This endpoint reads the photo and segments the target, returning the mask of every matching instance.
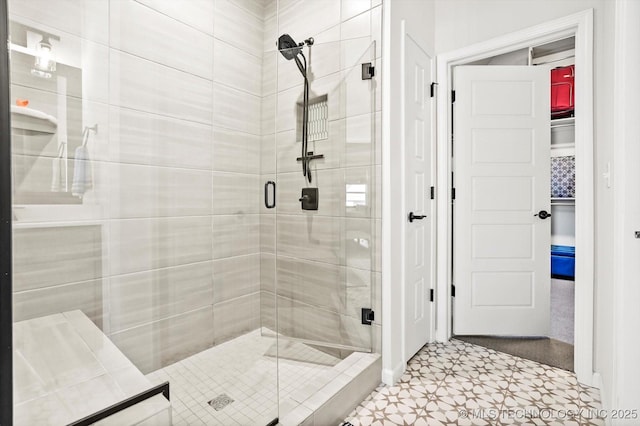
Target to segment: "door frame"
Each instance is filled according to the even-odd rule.
[[[407,195],[406,190],[405,159],[407,143],[404,122],[406,115],[406,70],[405,66],[406,54],[406,41],[407,37],[411,38],[416,44],[421,49],[430,57],[431,73],[432,82],[435,78],[435,57],[425,46],[420,44],[418,40],[406,27],[406,21],[401,21],[401,62],[400,66],[401,74],[401,100],[400,119],[402,123],[401,130],[401,155],[402,161],[401,190],[400,189],[402,210],[406,216],[405,208]],[[406,235],[407,219],[404,215],[400,233],[402,266],[401,271],[401,282],[402,348],[402,360],[407,361],[406,346],[407,333],[406,320],[406,294],[408,287],[405,265],[407,259],[406,248]],[[436,215],[435,200],[428,200],[427,216],[428,215],[431,239],[428,243],[430,247],[429,253],[431,257],[427,260],[430,264],[428,282],[428,289],[435,289]],[[435,186],[436,178],[436,152],[435,148],[436,134],[435,130],[436,118],[436,104],[432,102],[431,113],[430,144],[430,177],[431,185]],[[435,334],[436,309],[432,304],[429,308],[429,333],[428,342],[433,342]]]
[[[575,36],[575,65],[580,71],[576,76],[576,117],[575,121],[576,147],[576,254],[575,281],[580,283],[575,290],[574,366],[578,381],[591,386],[594,382],[593,358],[594,306],[594,200],[595,190],[594,186],[593,71],[593,8],[581,12],[439,55],[436,59],[438,88],[437,107],[437,185],[436,196],[437,204],[436,297],[437,320],[436,340],[446,343],[452,335],[452,302],[451,295],[452,273],[452,207],[451,202],[452,182],[451,175],[453,162],[451,145],[452,131],[451,91],[453,67],[535,45]]]
[[[8,35],[8,9],[6,0],[0,0],[0,7],[0,70],[0,425],[12,425],[13,417],[13,349],[12,332],[13,328],[12,305],[12,200],[11,163],[10,88],[9,66]]]

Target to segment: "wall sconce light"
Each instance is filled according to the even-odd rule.
[[[52,51],[52,46],[48,36],[43,36],[41,41],[37,44],[34,66],[31,70],[32,75],[43,78],[51,78],[53,73],[56,71],[56,64],[54,55]]]

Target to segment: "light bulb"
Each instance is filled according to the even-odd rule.
[[[56,65],[55,58],[52,51],[52,47],[48,39],[44,38],[39,42],[36,52],[34,67],[31,71],[32,75],[44,78],[52,78],[52,73],[56,71]]]

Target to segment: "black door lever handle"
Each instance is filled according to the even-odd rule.
[[[539,218],[544,220],[545,219],[552,216],[552,215],[545,210],[542,210],[537,213],[533,215],[536,216],[540,217]]]
[[[415,220],[421,220],[427,217],[426,215],[414,215],[413,211],[412,213],[411,211],[408,216],[409,222],[413,222]]]

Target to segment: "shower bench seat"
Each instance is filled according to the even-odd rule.
[[[30,425],[52,425],[71,424],[151,388],[150,382],[87,316],[79,310],[75,310],[14,323],[14,422],[15,426]],[[94,424],[103,426],[120,425],[171,425],[171,404],[159,393]]]

